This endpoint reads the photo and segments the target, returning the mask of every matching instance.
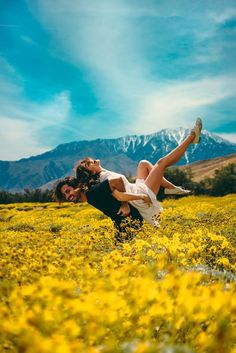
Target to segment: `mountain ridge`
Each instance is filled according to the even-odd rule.
[[[147,159],[154,163],[173,149],[188,135],[189,129],[180,128],[173,129],[163,129],[157,132],[146,135],[130,135],[122,137],[110,139],[103,139],[76,141],[60,144],[53,149],[36,156],[21,159],[17,161],[0,161],[0,189],[8,190],[12,192],[21,191],[25,188],[31,189],[40,187],[56,179],[73,174],[73,167],[76,161],[87,156],[91,156],[102,160],[102,163],[105,168],[114,170],[121,173],[135,175],[136,168],[139,160],[143,159]],[[236,153],[236,144],[230,142],[203,129],[200,145],[191,145],[178,164],[183,165],[206,159],[223,156],[229,154]]]

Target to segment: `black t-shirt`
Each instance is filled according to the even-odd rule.
[[[103,181],[103,182],[93,185],[86,194],[87,198],[87,202],[93,206],[101,211],[113,220],[119,229],[121,223],[125,217],[117,214],[121,206],[121,204],[118,200],[113,197],[108,180]],[[143,219],[138,210],[131,205],[130,205],[130,215],[129,215],[132,219],[140,221],[142,224]]]

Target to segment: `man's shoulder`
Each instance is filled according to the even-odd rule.
[[[108,179],[104,181],[100,182],[91,186],[89,190],[86,193],[87,199],[90,204],[90,200],[101,199],[109,195],[109,196],[111,195],[111,191]]]
[[[114,220],[119,223],[117,220],[121,221],[124,218],[118,215],[117,214],[117,213],[121,204],[118,200],[113,197],[109,182],[110,181],[106,180],[102,182],[101,182],[90,187],[90,188],[86,193],[87,198],[87,202],[100,210],[106,214]],[[130,205],[130,211],[131,209],[130,215],[133,219],[137,219],[141,221],[142,221],[142,217],[137,209]]]
[[[96,183],[97,184],[92,185],[89,189],[86,194],[90,193],[92,194],[96,192],[106,192],[106,191],[110,193],[111,193],[111,191],[110,187],[109,182],[108,180],[104,180],[104,181]]]

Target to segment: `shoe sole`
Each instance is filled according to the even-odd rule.
[[[195,137],[193,141],[191,142],[194,144],[198,144],[200,141],[200,136],[202,128],[202,122],[201,118],[197,118],[195,124],[194,129],[195,133]]]
[[[193,190],[183,190],[185,189],[181,190],[171,189],[166,189],[165,191],[165,195],[174,195],[172,196],[177,195],[175,196],[182,195],[188,195],[193,192],[191,191]]]

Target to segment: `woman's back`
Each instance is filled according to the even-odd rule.
[[[126,177],[122,174],[117,173],[109,170],[103,169],[99,174],[99,178],[100,182],[101,182],[108,179],[111,180],[109,179],[114,179],[122,177],[122,179],[123,179],[125,183],[129,183]]]

